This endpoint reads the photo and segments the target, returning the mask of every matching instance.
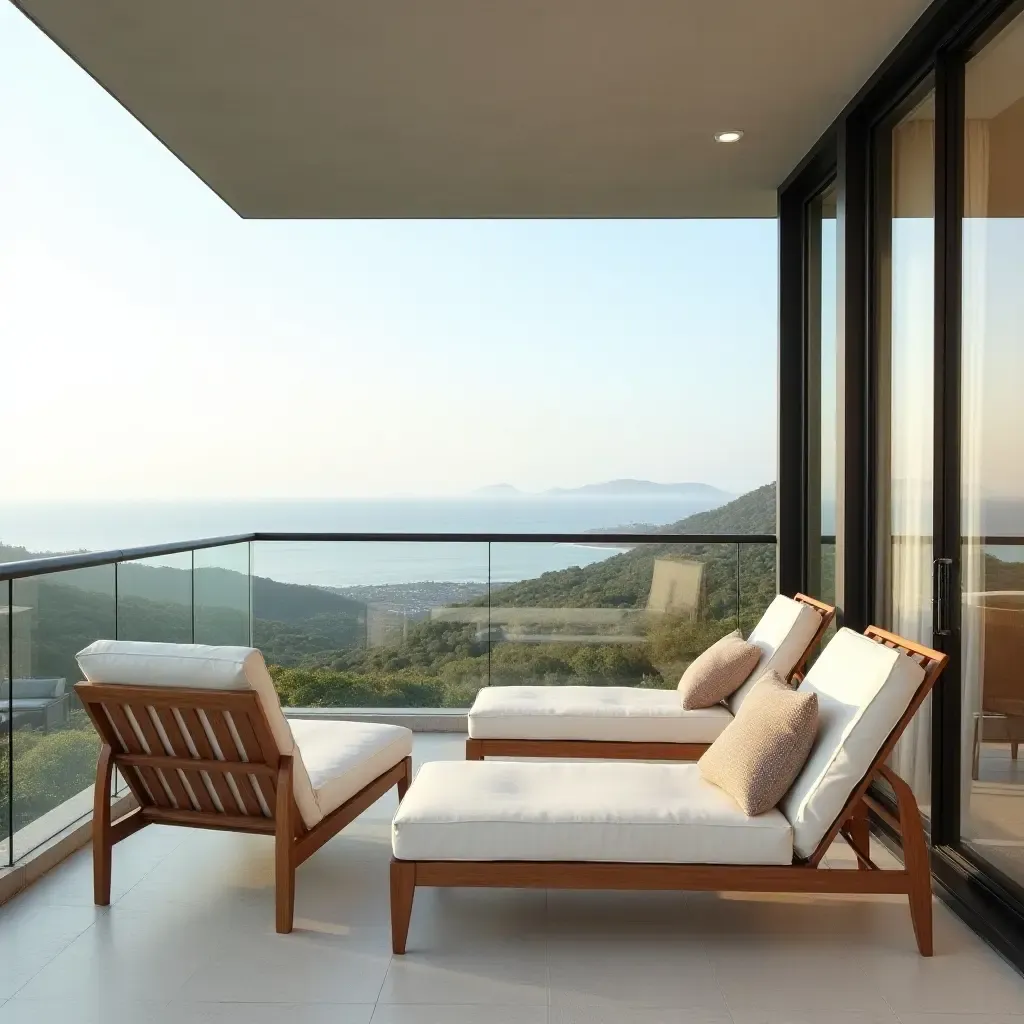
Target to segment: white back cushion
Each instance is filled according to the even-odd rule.
[[[310,779],[288,723],[281,710],[279,699],[260,650],[248,647],[100,640],[79,652],[76,657],[86,680],[97,683],[189,689],[230,690],[251,690],[256,693],[266,716],[273,737],[281,753],[293,755],[293,791],[297,807],[306,826],[313,827],[322,817]],[[200,716],[207,738],[215,751],[219,746],[209,726]],[[207,781],[208,792],[215,805],[220,806],[220,797]],[[261,792],[263,813],[271,813],[266,794]],[[145,738],[134,725],[140,743],[146,748]]]
[[[727,701],[734,716],[755,682],[767,671],[773,670],[787,680],[821,624],[821,615],[815,608],[780,593],[773,600],[747,639],[762,650],[760,661],[745,681]]]
[[[794,828],[794,850],[802,858],[810,857],[839,814],[855,787],[863,778],[884,743],[908,707],[924,677],[924,668],[907,655],[845,628],[838,631],[817,660],[798,689],[815,691],[818,698],[819,721],[817,737],[805,766],[778,806]]]
[[[266,715],[273,736],[282,754],[293,753],[294,743],[291,731],[281,709],[278,696],[260,650],[246,647],[98,640],[77,654],[77,661],[87,681],[100,683],[175,688],[222,690],[252,690],[256,692]]]

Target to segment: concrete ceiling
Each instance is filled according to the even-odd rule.
[[[774,217],[776,188],[926,7],[924,0],[333,0],[17,0],[18,5],[239,214],[255,218],[468,217]],[[738,127],[747,133],[739,145],[716,144],[713,133]]]
[[[969,118],[988,119],[996,117],[1021,99],[1024,94],[1024,15],[1012,22],[975,57],[966,65],[965,98],[966,113]]]

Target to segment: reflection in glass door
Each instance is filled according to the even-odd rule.
[[[966,848],[1019,884],[1024,884],[1024,766],[1019,749],[1024,743],[1024,399],[1021,390],[1024,379],[1024,19],[1021,15],[967,64],[965,78],[963,272],[961,379],[962,667],[961,832]]]
[[[879,210],[879,235],[885,242],[878,280],[880,357],[877,377],[879,422],[876,592],[881,606],[877,611],[880,621],[907,638],[932,645],[931,601],[934,420],[934,166],[935,148],[934,95],[932,91],[879,140],[889,188],[880,190],[888,201],[888,208]],[[925,815],[929,814],[931,794],[931,703],[929,698],[906,730],[893,755],[893,768],[912,788]]]

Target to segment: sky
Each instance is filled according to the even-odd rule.
[[[249,221],[242,220],[9,3],[0,3],[0,139],[0,339],[4,350],[5,482],[0,501],[297,498],[459,495],[488,484],[509,483],[529,492],[627,477],[669,482],[702,481],[739,493],[774,479],[776,462],[776,224],[772,221]]]

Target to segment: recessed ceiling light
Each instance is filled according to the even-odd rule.
[[[743,136],[745,132],[738,130],[733,130],[714,134],[715,141],[722,143],[731,143],[738,142]]]

